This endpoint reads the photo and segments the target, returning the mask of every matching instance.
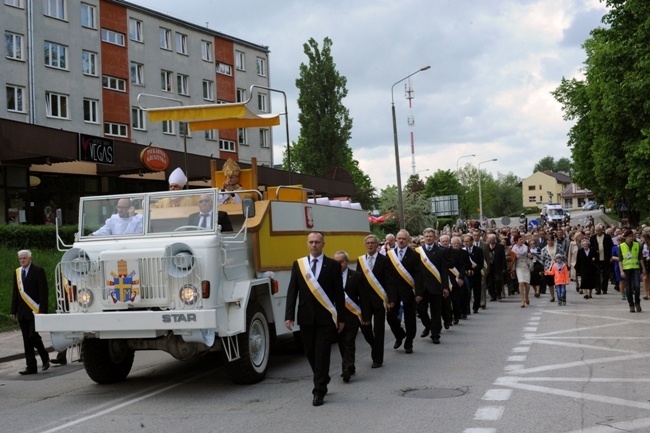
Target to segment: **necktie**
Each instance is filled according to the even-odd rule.
[[[207,221],[209,214],[201,214],[201,221],[199,226],[203,228],[207,228]]]
[[[316,272],[318,260],[315,258],[313,260],[312,258],[312,263],[311,267],[312,273],[316,278]]]
[[[21,275],[21,277],[23,281],[23,283],[26,277],[26,272],[25,268],[22,268]]]
[[[374,260],[375,260],[374,256],[369,256],[368,259],[368,265],[371,271],[373,268],[374,264]]]
[[[400,261],[402,260],[404,252],[404,250],[399,250],[399,255]]]

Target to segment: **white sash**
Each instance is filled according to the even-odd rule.
[[[18,289],[21,297],[24,301],[36,315],[39,311],[40,305],[33,300],[24,290],[21,272],[22,267],[16,268],[16,277]]]
[[[402,264],[398,257],[395,250],[390,250],[387,254],[398,272],[403,279],[413,288],[415,285],[414,279],[411,275]]]
[[[416,250],[420,255],[422,261],[427,269],[435,276],[439,283],[442,283],[440,273],[436,267],[429,259],[425,252],[423,247],[421,246],[416,249]]]
[[[337,313],[335,307],[311,271],[310,267],[309,256],[303,258],[298,260],[298,264],[305,282],[314,296],[331,314],[335,325],[338,326]]]
[[[361,322],[361,310],[359,306],[349,297],[347,293],[344,292],[345,296],[345,304],[347,309],[358,317]]]

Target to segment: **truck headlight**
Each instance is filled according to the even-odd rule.
[[[199,293],[196,287],[190,284],[186,284],[180,289],[179,293],[179,297],[184,304],[189,305],[193,305],[198,301],[199,297]]]
[[[86,289],[82,289],[77,292],[77,300],[80,306],[85,309],[89,308],[92,304],[93,300],[93,295],[91,291]]]

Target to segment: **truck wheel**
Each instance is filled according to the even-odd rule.
[[[250,384],[260,382],[265,376],[268,366],[268,362],[270,350],[270,338],[269,327],[266,316],[260,305],[255,302],[251,301],[248,305],[246,313],[247,319],[247,323],[246,332],[239,335],[238,338],[240,353],[240,359],[227,364],[228,377],[235,383],[240,384]]]
[[[126,341],[120,340],[84,339],[82,344],[81,351],[84,367],[89,377],[98,384],[108,384],[115,383],[125,380],[131,369],[134,359],[134,350],[128,348]]]

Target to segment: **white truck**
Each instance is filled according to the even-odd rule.
[[[270,344],[274,336],[289,332],[284,325],[287,289],[292,261],[307,254],[306,235],[313,230],[323,232],[326,240],[325,253],[331,256],[336,250],[345,250],[354,258],[364,253],[363,238],[370,232],[367,213],[359,208],[334,206],[306,199],[306,193],[296,188],[278,187],[276,196],[282,197],[281,189],[285,188],[289,200],[245,200],[240,204],[218,205],[219,190],[215,188],[81,198],[79,213],[79,229],[72,247],[66,251],[56,271],[57,314],[36,315],[36,330],[50,333],[53,346],[57,351],[80,344],[83,364],[90,378],[100,384],[120,382],[130,373],[136,350],[163,350],[180,360],[188,360],[208,350],[221,349],[225,355],[230,378],[237,383],[256,383],[264,378],[268,365]],[[135,233],[94,235],[114,214],[119,199],[128,199],[134,208],[128,218],[141,218],[141,229]],[[198,197],[208,193],[213,201],[213,210],[226,211],[233,226],[233,232],[222,232],[216,218],[210,230],[188,222],[190,215],[198,212]],[[171,198],[182,206],[176,207],[159,207],[157,203]]]

